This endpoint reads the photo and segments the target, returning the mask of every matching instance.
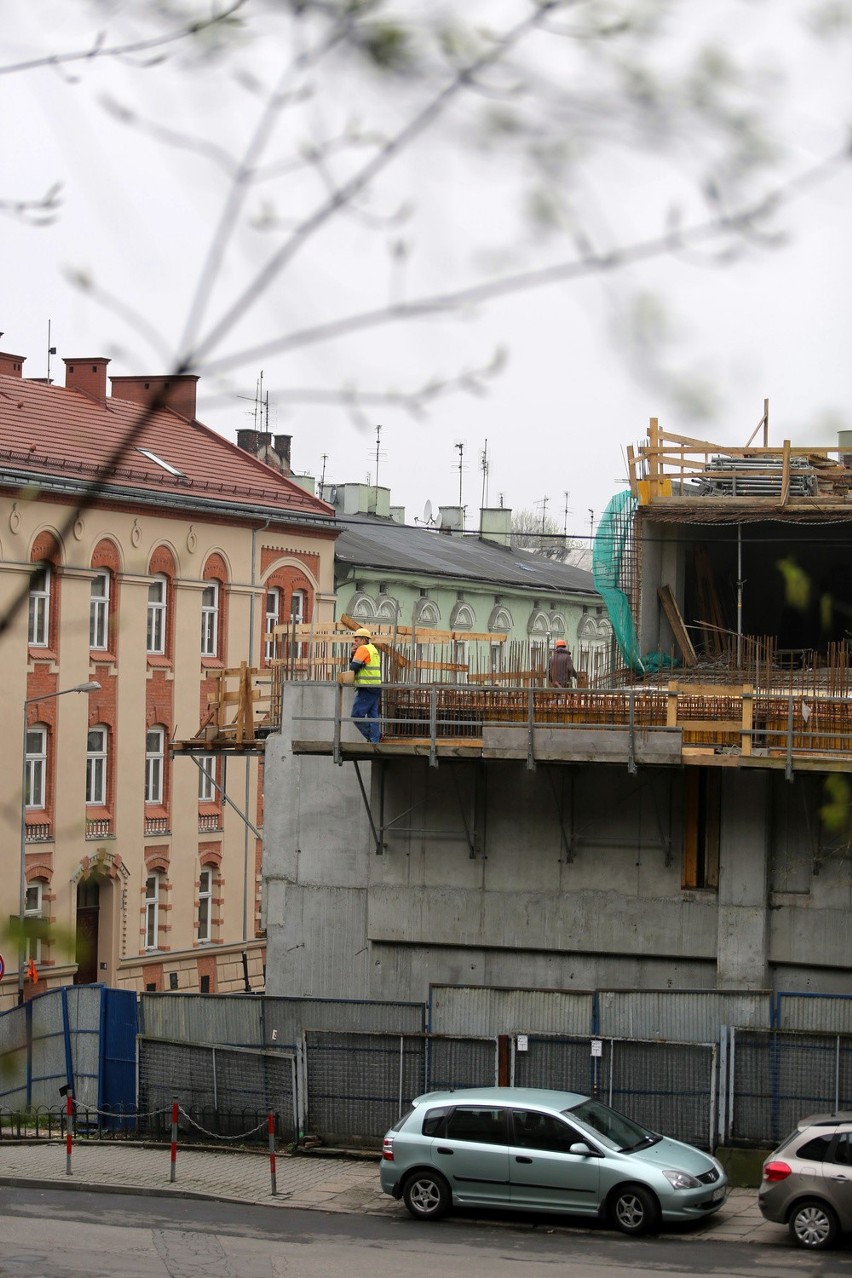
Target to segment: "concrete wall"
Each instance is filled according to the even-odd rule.
[[[681,888],[683,768],[642,766],[632,777],[624,766],[539,764],[532,772],[520,761],[460,761],[429,768],[427,760],[392,755],[372,767],[372,810],[377,826],[384,818],[383,853],[377,856],[353,762],[290,753],[291,738],[317,737],[321,717],[333,714],[333,691],[317,684],[285,689],[285,732],[268,743],[266,777],[267,990],[272,994],[425,1000],[430,982],[581,988],[767,988],[778,965],[791,988],[830,990],[848,980],[849,861],[829,860],[798,894],[773,894],[772,814],[782,810],[789,783],[756,770],[723,772],[719,890]],[[361,774],[370,793],[370,763],[360,763]]]

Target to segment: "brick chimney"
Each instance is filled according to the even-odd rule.
[[[144,377],[134,376],[110,377],[113,398],[129,401],[141,405],[147,405],[156,399],[166,408],[190,420],[194,420],[196,416],[196,397],[198,376],[190,374]]]
[[[101,403],[106,402],[106,370],[110,359],[101,357],[84,359],[63,359],[66,367],[65,380],[66,389],[77,391]]]
[[[247,452],[288,477],[292,475],[291,464],[291,449],[292,435],[278,435],[273,438],[272,433],[249,428],[242,428],[237,431],[237,443],[239,448]]]
[[[26,357],[19,356],[4,352],[0,352],[0,375],[14,376],[21,378],[22,374],[23,364]]]

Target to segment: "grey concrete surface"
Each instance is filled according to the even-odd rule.
[[[97,1189],[140,1194],[193,1197],[217,1201],[388,1216],[405,1214],[405,1206],[379,1191],[377,1159],[317,1155],[276,1156],[277,1195],[272,1197],[269,1155],[216,1149],[177,1149],[174,1184],[170,1180],[170,1148],[82,1141],[72,1147],[70,1176],[66,1172],[66,1147],[61,1141],[0,1143],[0,1184],[33,1188]],[[786,1230],[762,1220],[755,1190],[733,1189],[724,1207],[700,1226],[678,1234],[685,1240],[711,1238],[715,1241],[787,1245]]]

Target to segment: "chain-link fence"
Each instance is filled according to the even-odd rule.
[[[729,1127],[726,1138],[741,1142],[775,1145],[794,1128],[799,1119],[811,1113],[852,1109],[852,1035],[732,1029],[728,1075],[729,1095]]]
[[[252,1049],[175,1042],[140,1036],[138,1040],[139,1064],[139,1109],[141,1113],[167,1115],[174,1099],[181,1105],[181,1127],[191,1136],[195,1127],[215,1137],[237,1136],[260,1122],[270,1112],[275,1114],[279,1135],[288,1142],[297,1139],[299,1132],[296,1056],[292,1051]],[[163,1117],[163,1131],[169,1122]]]

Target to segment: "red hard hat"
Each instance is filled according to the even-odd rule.
[[[567,646],[566,642],[562,637],[556,640],[555,647],[565,647]]]

